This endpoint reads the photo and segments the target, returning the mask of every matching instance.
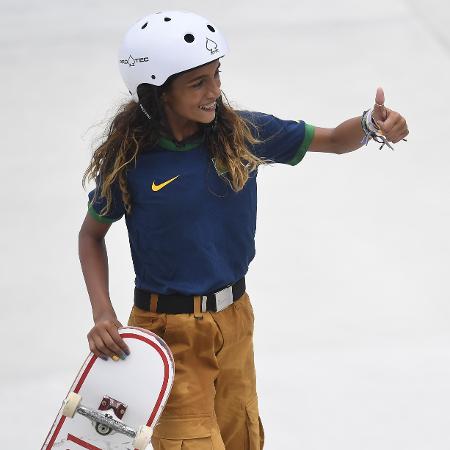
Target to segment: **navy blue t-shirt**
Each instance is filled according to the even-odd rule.
[[[99,215],[106,202],[102,197],[93,202],[95,189],[89,193],[89,213],[97,220],[104,223],[111,223],[125,216],[135,274],[135,286],[160,294],[180,293],[187,295],[201,295],[216,291],[237,281],[247,273],[249,264],[255,256],[255,243],[257,192],[256,179],[257,171],[253,172],[242,190],[238,192],[233,191],[228,181],[218,175],[210,155],[202,139],[189,144],[178,145],[163,137],[154,148],[139,154],[137,164],[128,170],[127,179],[132,205],[131,214],[126,214],[118,185],[113,185],[112,207],[107,215]],[[301,161],[311,143],[314,133],[314,127],[302,121],[288,121],[258,112],[240,111],[240,115],[255,124],[258,130],[253,132],[262,142],[249,148],[254,154],[274,162],[294,165]]]

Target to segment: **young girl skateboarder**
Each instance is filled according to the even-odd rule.
[[[126,358],[129,351],[116,330],[121,327],[109,298],[107,254],[104,237],[113,222],[125,216],[135,273],[134,303],[128,325],[146,328],[162,337],[172,349],[176,366],[175,382],[167,404],[153,435],[152,444],[158,450],[224,450],[255,450],[263,448],[264,436],[258,411],[252,338],[254,317],[244,278],[255,252],[254,241],[256,221],[256,178],[259,165],[268,163],[299,164],[307,151],[341,153],[356,150],[373,139],[388,147],[408,135],[406,121],[400,114],[385,107],[383,89],[377,89],[374,107],[332,129],[315,127],[302,121],[282,120],[264,113],[234,110],[222,96],[220,77],[220,60],[227,52],[227,44],[219,29],[209,20],[188,12],[166,11],[147,16],[135,23],[126,35],[119,53],[119,68],[131,97],[112,120],[103,143],[96,149],[82,181],[96,179],[96,188],[89,193],[89,209],[79,234],[79,255],[93,311],[94,326],[88,334],[89,348],[100,357]]]

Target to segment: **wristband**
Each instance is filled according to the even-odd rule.
[[[393,150],[395,149],[391,146],[388,142],[385,136],[381,133],[379,128],[372,116],[373,108],[364,111],[361,117],[361,126],[364,133],[364,136],[361,142],[363,145],[367,145],[370,139],[372,139],[381,144],[380,149],[381,149],[386,145]]]

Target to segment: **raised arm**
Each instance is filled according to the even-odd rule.
[[[315,127],[314,137],[309,147],[309,151],[341,154],[353,151],[363,146],[363,142],[365,135],[361,125],[361,117],[355,117],[345,121],[335,128],[325,128]],[[399,113],[384,106],[385,99],[383,90],[378,88],[373,109],[372,116],[381,134],[385,137],[388,142],[396,143],[405,138],[409,133],[406,121]]]

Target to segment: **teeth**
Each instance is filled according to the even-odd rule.
[[[205,110],[211,110],[215,108],[216,104],[216,102],[213,102],[213,103],[206,105],[200,106],[200,109]]]

